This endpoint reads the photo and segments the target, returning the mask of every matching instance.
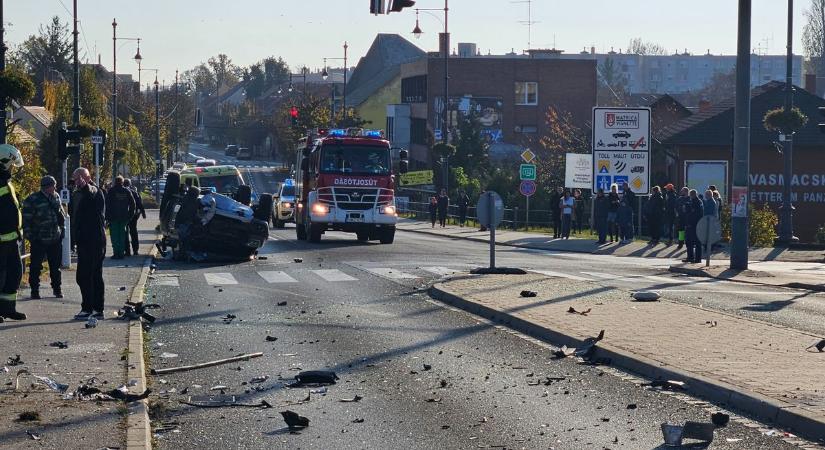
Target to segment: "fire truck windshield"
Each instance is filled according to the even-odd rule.
[[[338,174],[342,173],[358,175],[388,175],[390,171],[389,148],[374,146],[349,146],[331,145],[322,149],[320,173]]]

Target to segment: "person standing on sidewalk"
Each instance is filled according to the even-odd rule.
[[[137,223],[141,215],[146,220],[146,213],[142,201],[141,196],[133,186],[130,179],[126,178],[123,182],[123,186],[130,191],[135,202],[135,212],[127,227],[126,241],[125,250],[126,256],[138,255],[140,243],[137,227]],[[130,250],[130,243],[131,245],[131,253]]]
[[[54,177],[47,175],[40,180],[41,190],[30,195],[24,200],[22,208],[23,228],[24,237],[30,242],[30,249],[29,282],[32,299],[41,299],[39,290],[41,273],[44,259],[48,262],[51,285],[55,298],[63,298],[61,286],[62,240],[64,234],[65,218],[56,189],[56,181]]]
[[[438,217],[441,228],[445,228],[448,214],[449,202],[449,198],[447,194],[446,189],[442,188],[439,194],[437,201]]]
[[[677,250],[680,250],[686,242],[686,232],[691,200],[690,201],[689,191],[690,191],[688,187],[684,187],[680,190],[680,194],[677,200],[677,229],[678,241]]]
[[[574,222],[573,233],[576,234],[582,234],[582,224],[584,217],[585,201],[583,197],[580,189],[574,189],[573,194],[573,198],[575,202],[573,218]]]
[[[436,197],[432,196],[434,197],[430,197],[430,201],[428,206],[431,220],[432,228],[434,228],[437,221],[438,215],[438,203]]]
[[[464,227],[466,220],[468,209],[470,202],[470,198],[464,190],[460,190],[457,202],[459,214],[459,226]]]
[[[610,200],[606,197],[603,189],[598,189],[594,204],[594,224],[598,234],[598,239],[597,244],[601,245],[606,243],[606,238],[608,223],[608,217],[610,206]]]
[[[127,226],[135,214],[135,201],[131,191],[124,187],[123,182],[124,180],[122,176],[116,176],[114,185],[106,195],[105,219],[109,226],[111,243],[113,251],[112,259],[123,259],[125,254]]]
[[[72,176],[75,182],[74,212],[71,216],[71,234],[76,237],[77,257],[77,266],[76,279],[82,295],[81,311],[74,318],[78,320],[86,320],[91,316],[99,320],[104,319],[104,293],[103,266],[106,250],[106,241],[104,212],[106,208],[106,200],[101,190],[92,183],[90,173],[86,168],[80,167],[74,171]]]
[[[622,200],[627,202],[628,205],[631,209],[633,215],[635,215],[637,211],[637,200],[636,195],[630,188],[627,182],[622,182]],[[631,227],[634,227],[630,231],[631,241],[635,235],[635,226],[636,222],[632,216],[630,223]]]
[[[561,214],[560,203],[563,197],[564,188],[560,187],[557,187],[555,192],[551,194],[549,199],[550,207],[550,214],[551,214],[554,232],[554,239],[561,237]]]
[[[14,187],[10,181],[13,168],[23,167],[24,163],[19,150],[10,144],[0,144],[0,323],[3,319],[20,320],[26,320],[26,315],[16,311],[16,302],[23,269],[21,261],[19,241],[22,237],[22,220],[18,201]]]
[[[668,240],[666,245],[669,246],[673,244],[676,225],[675,225],[677,214],[677,202],[678,198],[675,192],[673,184],[667,184],[665,187],[665,205],[663,222],[664,220],[664,233]]]
[[[698,197],[697,190],[689,190],[689,202],[687,208],[685,228],[687,252],[687,258],[682,262],[693,263],[700,263],[702,258],[702,249],[696,231],[697,224],[704,214],[704,209],[703,202]]]
[[[663,197],[659,186],[653,186],[651,190],[652,194],[646,205],[649,230],[651,237],[650,245],[657,245],[660,241],[663,223],[663,219],[665,208],[665,201]]]
[[[563,196],[560,201],[559,207],[561,211],[562,223],[562,239],[569,239],[575,205],[575,201],[573,197],[571,197],[569,191],[565,190],[564,189]]]
[[[617,223],[619,230],[620,244],[628,244],[632,242],[633,238],[633,210],[629,203],[626,199],[623,199],[620,204],[617,213]]]
[[[608,230],[610,238],[610,243],[614,243],[614,234],[615,236],[615,241],[619,241],[620,239],[619,229],[617,220],[618,210],[620,206],[620,201],[617,184],[612,184],[610,187],[610,192],[608,195],[608,204],[609,204],[607,221],[608,225]]]

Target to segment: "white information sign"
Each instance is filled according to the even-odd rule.
[[[650,190],[650,148],[651,144],[650,125],[650,108],[618,108],[594,107],[593,111],[592,162],[592,186],[594,190],[603,189],[608,192],[611,184],[617,184],[621,192],[623,183],[627,183],[633,192],[646,195]]]
[[[566,153],[565,187],[570,188],[578,188],[589,189],[593,186],[592,155],[586,154]]]

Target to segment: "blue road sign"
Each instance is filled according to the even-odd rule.
[[[607,175],[597,175],[596,180],[596,184],[599,189],[603,189],[604,191],[605,192],[609,192],[611,181],[611,176]]]
[[[629,183],[629,176],[614,176],[613,179],[613,183],[617,184],[618,188],[619,188],[619,192],[623,192],[623,183]]]

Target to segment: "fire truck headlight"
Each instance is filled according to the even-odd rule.
[[[289,202],[283,202],[282,205],[285,208],[292,208],[292,204]]]
[[[395,215],[396,213],[396,208],[391,205],[387,205],[389,206],[385,206],[381,209],[381,213],[384,214],[391,215]]]
[[[312,213],[318,215],[327,215],[329,212],[329,208],[325,205],[320,203],[316,203],[312,205]]]

